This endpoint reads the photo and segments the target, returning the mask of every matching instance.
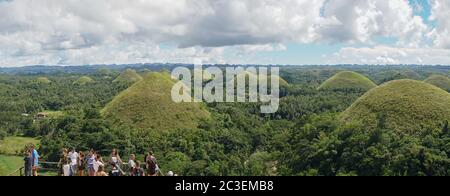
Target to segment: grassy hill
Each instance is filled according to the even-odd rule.
[[[19,156],[11,156],[1,155],[0,153],[0,176],[6,176],[13,172],[17,169],[23,166],[23,158]],[[20,174],[16,174],[17,177]]]
[[[278,78],[279,82],[279,85],[283,87],[284,86],[289,86],[289,84],[286,80],[279,76],[275,78]],[[269,81],[270,83],[270,80]]]
[[[134,83],[139,81],[143,79],[142,78],[136,71],[131,69],[127,69],[118,76],[113,82],[116,83]]]
[[[139,72],[139,75],[144,78],[146,75],[151,73],[153,72],[149,69],[143,69],[143,70]]]
[[[10,174],[20,168],[24,166],[23,156],[13,156],[1,155],[0,153],[0,176],[5,176]],[[53,171],[46,171],[38,170],[39,177],[40,176],[57,176],[57,173]],[[12,174],[12,176],[19,176],[19,172]]]
[[[105,68],[98,68],[96,73],[100,75],[109,75],[113,74],[113,71],[111,69]]]
[[[318,90],[356,90],[367,91],[377,86],[375,83],[366,77],[358,73],[350,71],[344,71],[338,73],[334,76],[327,80],[319,86]]]
[[[450,78],[446,76],[440,75],[433,75],[431,76],[424,81],[430,84],[434,85],[444,90],[449,91],[450,91]]]
[[[41,84],[50,84],[51,83],[51,79],[50,81],[47,77],[38,77],[35,81],[36,83]]]
[[[32,144],[36,145],[40,143],[38,139],[23,137],[7,137],[3,139],[5,140],[0,140],[0,176],[5,176],[13,172],[17,169],[23,166],[23,159],[22,154],[28,144]],[[18,173],[15,175],[19,175]]]
[[[205,109],[203,105],[196,103],[176,103],[172,101],[171,94],[171,89],[175,83],[168,74],[154,72],[148,75],[142,80],[121,93],[112,100],[102,111],[103,116],[117,125],[123,125],[138,128],[149,128],[167,130],[165,129],[184,128],[192,128],[197,127],[199,120],[205,118],[209,118],[209,112]]]
[[[72,84],[77,85],[85,85],[90,84],[96,82],[93,79],[87,76],[82,76],[84,77],[81,77]]]
[[[444,124],[446,120],[450,120],[450,94],[443,90],[427,83],[408,79],[403,79],[389,82],[371,90],[359,99],[340,116],[344,123],[362,123],[368,130],[372,130],[378,127],[382,127],[403,132],[416,133],[425,130],[442,130]]]
[[[35,145],[39,144],[39,140],[33,138],[21,137],[7,137],[3,140],[0,140],[0,154],[9,155],[21,155],[21,154],[25,147],[26,146],[29,144],[33,144]]]
[[[411,70],[388,70],[386,71],[382,71],[378,73],[374,74],[376,75],[376,78],[380,78],[379,83],[383,83],[385,82],[403,79],[423,80],[424,79],[422,75],[421,75],[415,71]]]
[[[410,70],[403,70],[405,71],[401,71],[397,74],[400,75],[397,77],[402,77],[402,79],[411,79],[418,80],[423,77],[418,73],[416,71]]]

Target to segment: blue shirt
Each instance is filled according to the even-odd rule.
[[[95,157],[93,156],[88,156],[87,163],[88,161],[88,165],[93,165],[95,160]]]
[[[38,166],[39,162],[39,155],[36,149],[34,149],[32,154],[33,162],[33,166]]]

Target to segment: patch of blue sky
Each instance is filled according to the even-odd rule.
[[[429,20],[432,13],[430,12],[432,12],[430,0],[409,0],[410,5],[413,7],[414,11],[414,15],[416,15],[421,16],[426,24],[432,27],[434,27],[436,26],[436,22],[435,21],[431,21]]]
[[[160,43],[159,46],[159,48],[164,50],[167,49],[167,50],[176,48],[177,47],[173,44],[167,43]]]
[[[398,42],[398,38],[396,37],[379,36],[377,36],[373,38],[373,42],[374,42],[378,45],[392,45]]]

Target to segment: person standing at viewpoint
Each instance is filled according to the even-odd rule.
[[[33,159],[32,166],[32,172],[33,176],[38,176],[38,172],[37,171],[39,163],[39,155],[36,149],[35,145],[31,145],[31,149],[30,150],[32,154],[32,161]]]
[[[70,161],[70,175],[68,176],[74,176],[76,175],[78,162],[79,154],[77,153],[75,148],[72,148],[71,152],[68,154]]]
[[[86,161],[84,153],[81,150],[79,153],[78,161],[77,159],[78,172],[78,176],[84,176],[84,172],[86,168]]]
[[[30,150],[27,150],[26,153],[26,155],[24,159],[24,166],[25,176],[32,176],[32,171],[33,159],[32,154]]]

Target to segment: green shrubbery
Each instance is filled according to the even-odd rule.
[[[446,176],[450,174],[450,161],[449,157],[450,151],[446,146],[450,143],[450,134],[442,132],[439,134],[431,134],[427,135],[423,138],[409,135],[398,134],[391,130],[379,128],[373,131],[368,131],[363,127],[351,125],[347,126],[336,126],[339,124],[337,119],[329,121],[330,117],[325,116],[311,120],[307,123],[291,132],[286,148],[278,159],[281,160],[281,173],[285,175],[323,175],[327,176],[344,175],[383,176],[381,175],[398,176],[411,175],[409,176],[436,175]]]
[[[389,91],[384,85],[371,90],[358,101],[356,100],[364,93],[360,90],[316,90],[320,83],[337,72],[331,68],[302,68],[282,68],[282,76],[291,84],[283,88],[280,109],[277,113],[268,115],[260,114],[259,104],[229,103],[215,103],[205,106],[210,114],[209,120],[198,120],[195,126],[158,128],[145,125],[133,127],[114,123],[99,112],[116,97],[130,91],[123,91],[129,84],[113,83],[111,79],[98,74],[88,75],[97,82],[87,85],[73,85],[74,81],[83,75],[59,74],[49,76],[53,82],[47,86],[33,83],[37,76],[10,76],[0,75],[0,130],[0,138],[4,135],[22,135],[42,137],[39,150],[44,159],[50,161],[58,161],[62,148],[75,147],[79,150],[95,149],[105,156],[109,156],[111,149],[118,148],[123,159],[127,160],[129,154],[136,154],[138,159],[142,161],[145,153],[152,149],[158,159],[159,165],[164,172],[173,171],[180,175],[335,175],[343,176],[364,175],[450,175],[449,148],[450,141],[448,121],[444,120],[448,108],[446,92],[421,82],[405,85],[401,81],[400,86],[385,84],[395,89]],[[363,111],[364,106],[371,105],[376,114],[360,116],[373,118],[375,123],[359,123],[356,116],[343,123],[341,113],[353,104],[349,110]],[[357,70],[379,82],[384,78],[379,73],[385,69],[369,68],[362,68]],[[43,119],[34,119],[35,114],[43,111],[62,111],[57,115]],[[403,115],[394,115],[393,112],[424,115],[422,119],[411,121]],[[417,124],[430,124],[434,126],[423,126],[419,134],[409,134]],[[148,116],[149,112],[119,104],[124,109],[137,110],[140,115]],[[173,119],[160,117],[159,123],[172,125],[176,123]],[[170,107],[154,109],[156,113],[175,112]],[[141,90],[158,88],[147,83]],[[129,120],[139,120],[136,116]],[[405,119],[392,118],[393,115]],[[157,108],[156,106],[141,108]],[[126,119],[124,115],[119,118]],[[358,112],[352,113],[359,116]]]
[[[0,140],[3,140],[7,135],[8,134],[4,131],[0,130]]]

